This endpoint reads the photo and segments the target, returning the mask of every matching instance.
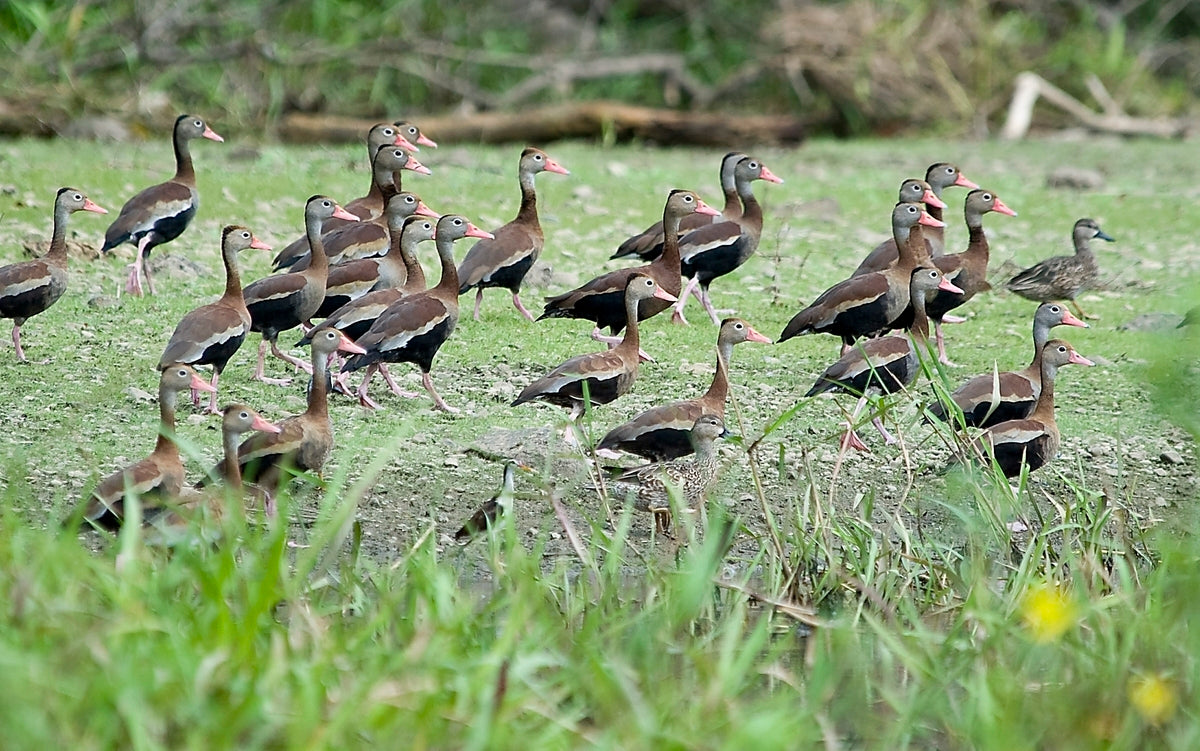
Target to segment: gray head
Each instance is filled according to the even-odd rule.
[[[1086,244],[1087,241],[1096,238],[1111,242],[1115,239],[1104,232],[1093,218],[1080,218],[1075,224],[1073,230],[1073,235],[1076,245],[1079,245],[1081,241]]]

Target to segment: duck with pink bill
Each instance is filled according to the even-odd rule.
[[[893,324],[910,306],[910,289],[913,269],[931,263],[922,232],[923,226],[940,227],[945,225],[928,214],[920,203],[904,202],[895,205],[891,213],[893,235],[901,252],[898,261],[886,270],[849,278],[827,289],[809,305],[794,315],[777,339],[780,343],[796,336],[814,333],[830,333],[840,337],[843,343],[842,354],[846,354],[857,339],[884,330]]]
[[[371,375],[384,363],[411,362],[422,371],[422,383],[438,409],[451,413],[459,411],[447,404],[434,387],[431,376],[432,363],[436,354],[454,331],[459,317],[459,282],[453,251],[454,239],[466,236],[490,239],[494,237],[491,233],[478,228],[462,216],[451,214],[440,218],[437,225],[435,242],[441,266],[441,278],[436,286],[426,291],[402,297],[387,308],[357,342],[366,352],[348,359],[341,370],[349,372],[368,366],[368,373],[359,389],[360,399],[367,404],[365,397]]]
[[[68,257],[66,241],[66,231],[70,215],[77,211],[107,214],[107,210],[97,205],[79,190],[65,186],[57,192],[54,205],[52,238],[47,253],[39,258],[0,267],[0,317],[14,320],[12,339],[18,361],[28,362],[21,343],[21,328],[28,319],[43,312],[56,303],[66,291],[68,280]]]
[[[1041,363],[1041,390],[1034,410],[1024,419],[1005,421],[987,429],[972,446],[975,455],[985,460],[990,456],[1006,477],[1017,477],[1025,467],[1031,472],[1041,468],[1056,456],[1061,445],[1061,435],[1055,419],[1055,381],[1059,367],[1068,364],[1094,366],[1092,361],[1078,354],[1070,344],[1062,340],[1050,340],[1043,348]]]
[[[824,371],[807,393],[806,398],[828,392],[854,393],[860,397],[846,425],[841,444],[843,449],[850,448],[864,451],[869,450],[854,431],[854,423],[869,398],[904,391],[914,383],[930,353],[928,342],[929,327],[925,309],[927,295],[937,289],[952,293],[961,291],[933,266],[919,266],[910,273],[910,295],[916,314],[909,328],[909,336],[893,335],[859,341],[836,362]],[[898,440],[886,430],[879,415],[871,421],[888,446]]]

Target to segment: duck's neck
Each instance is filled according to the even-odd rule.
[[[724,199],[724,205],[722,209],[722,217],[727,220],[737,218],[742,210],[741,202],[736,181],[736,167],[739,159],[731,158],[723,161],[720,176],[720,182]]]
[[[313,368],[312,381],[308,394],[307,407],[307,414],[319,417],[328,417],[327,383],[327,368],[329,357],[327,353],[319,352],[317,348],[313,346],[311,363]]]
[[[65,205],[56,202],[53,219],[53,228],[50,246],[44,257],[45,260],[65,266],[67,257],[66,238],[66,231],[71,211]]]
[[[979,256],[986,262],[989,257],[989,245],[982,224],[982,213],[975,211],[968,211],[964,213],[969,235],[969,243],[963,255]]]
[[[222,252],[222,258],[226,276],[226,282],[224,296],[227,300],[239,300],[243,299],[242,287],[240,281],[240,273],[237,258],[238,251],[227,245]]]
[[[904,231],[904,237],[902,243],[900,235],[894,231],[894,235],[897,242],[898,252],[897,268],[907,271],[910,271],[922,263],[926,263],[930,261],[928,249],[925,243],[922,225],[918,223]]]
[[[719,342],[716,369],[713,379],[708,390],[702,399],[715,403],[724,404],[728,394],[729,383],[728,378],[728,369],[733,350],[733,344],[726,342]]]
[[[926,290],[919,288],[915,288],[910,291],[911,303],[914,314],[910,328],[910,332],[914,342],[923,346],[928,341],[929,329],[929,321],[926,311]]]
[[[694,447],[695,451],[695,455],[693,460],[694,464],[707,467],[713,465],[718,461],[719,453],[718,453],[715,440],[707,439],[696,440]]]
[[[1051,327],[1042,322],[1035,316],[1033,327],[1033,338],[1035,350],[1033,358],[1031,362],[1031,369],[1036,372],[1040,372],[1041,355],[1045,344],[1049,340]]]
[[[418,243],[410,241],[405,241],[402,237],[398,253],[404,265],[406,275],[403,287],[406,291],[412,292],[424,290],[427,285],[424,270],[416,256],[416,247]]]
[[[314,272],[320,276],[327,277],[329,264],[323,242],[322,233],[324,222],[322,218],[314,216],[306,216],[306,232],[310,247],[311,259],[307,272]]]
[[[195,181],[194,167],[190,153],[189,140],[178,129],[173,137],[173,145],[176,164],[176,170],[174,182],[183,183],[189,185],[194,185]]]
[[[240,436],[238,432],[226,430],[223,434],[224,478],[228,487],[235,489],[240,489],[242,485],[242,476],[240,466],[238,450]]]
[[[680,276],[681,263],[679,243],[679,231],[682,217],[671,211],[664,212],[663,222],[664,232],[663,251],[660,257],[655,262],[669,271],[673,271],[675,276]]]
[[[1081,235],[1074,238],[1075,255],[1090,258],[1094,256],[1091,248],[1090,239]]]
[[[441,292],[449,294],[457,300],[459,285],[459,280],[453,254],[453,240],[438,238],[436,243],[441,269],[441,276],[436,289]]]
[[[538,217],[534,179],[534,173],[522,169],[519,173],[519,183],[521,194],[521,202],[516,221],[538,225]]]
[[[617,346],[626,350],[631,350],[635,353],[633,361],[637,362],[636,354],[640,348],[640,339],[638,323],[638,312],[639,302],[634,295],[630,294],[627,289],[624,300],[626,317],[626,326],[622,340]]]
[[[154,453],[162,455],[178,455],[178,449],[174,439],[176,426],[175,417],[176,400],[178,391],[165,385],[160,385],[159,394],[159,405],[160,411],[159,430]]]
[[[743,209],[740,223],[743,228],[752,228],[756,231],[761,231],[763,220],[762,208],[754,195],[751,180],[739,180],[736,184],[737,193],[740,199]]]
[[[1046,423],[1052,422],[1054,418],[1054,386],[1058,366],[1043,357],[1040,364],[1041,384],[1041,390],[1035,408],[1028,418]]]

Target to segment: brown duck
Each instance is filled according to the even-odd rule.
[[[493,231],[494,239],[478,241],[467,253],[458,269],[460,296],[473,288],[477,289],[473,318],[479,320],[484,288],[493,287],[505,288],[512,292],[512,303],[524,317],[532,322],[534,318],[521,301],[519,295],[524,278],[537,260],[544,246],[544,235],[538,216],[534,176],[542,171],[565,175],[571,174],[542,150],[530,147],[521,152],[518,171],[521,203],[515,219]]]
[[[1088,328],[1087,324],[1073,315],[1060,303],[1043,303],[1035,313],[1033,327],[1034,355],[1031,364],[1023,370],[979,375],[968,380],[948,396],[962,414],[965,426],[987,428],[1004,421],[1026,418],[1034,408],[1041,389],[1041,364],[1043,349],[1050,336],[1050,329],[1058,324]],[[949,419],[947,406],[940,402],[932,405],[929,410],[931,416],[944,421]]]
[[[66,230],[70,214],[80,210],[103,214],[108,212],[74,188],[64,187],[59,190],[55,199],[52,236],[48,252],[40,258],[0,267],[0,317],[14,320],[12,338],[18,361],[28,362],[21,344],[21,328],[28,319],[45,311],[59,300],[66,290],[68,281],[66,235]]]
[[[712,381],[707,391],[699,397],[651,408],[629,421],[610,430],[596,446],[597,450],[617,450],[633,453],[655,462],[679,458],[692,453],[691,430],[697,419],[704,415],[715,415],[723,419],[729,387],[728,368],[735,345],[744,342],[770,343],[769,339],[752,328],[747,321],[737,318],[727,318],[722,322],[717,339],[717,365]]]
[[[1112,242],[1114,238],[1103,232],[1094,219],[1084,218],[1076,222],[1073,229],[1074,255],[1051,257],[1015,275],[1006,285],[1007,289],[1027,299],[1042,302],[1066,300],[1074,307],[1079,317],[1084,318],[1088,317],[1075,299],[1081,292],[1096,285],[1099,271],[1090,243],[1093,238]]]

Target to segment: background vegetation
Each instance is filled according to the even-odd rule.
[[[0,85],[0,120],[8,130],[62,130],[84,114],[112,114],[133,122],[166,119],[180,107],[223,113],[223,120],[259,134],[293,111],[368,116],[518,108],[538,103],[607,98],[633,103],[723,110],[799,113],[815,129],[847,134],[886,133],[920,128],[971,134],[987,133],[1010,94],[1013,76],[1032,69],[1080,98],[1088,98],[1087,75],[1096,75],[1118,106],[1134,115],[1192,115],[1200,76],[1200,13],[1194,3],[979,0],[951,4],[915,0],[893,3],[864,0],[822,4],[792,0],[708,0],[701,2],[626,0],[501,0],[485,3],[402,0],[385,4],[360,0],[246,1],[115,0],[111,2],[11,0],[0,6],[0,47],[6,55],[6,78]]]

